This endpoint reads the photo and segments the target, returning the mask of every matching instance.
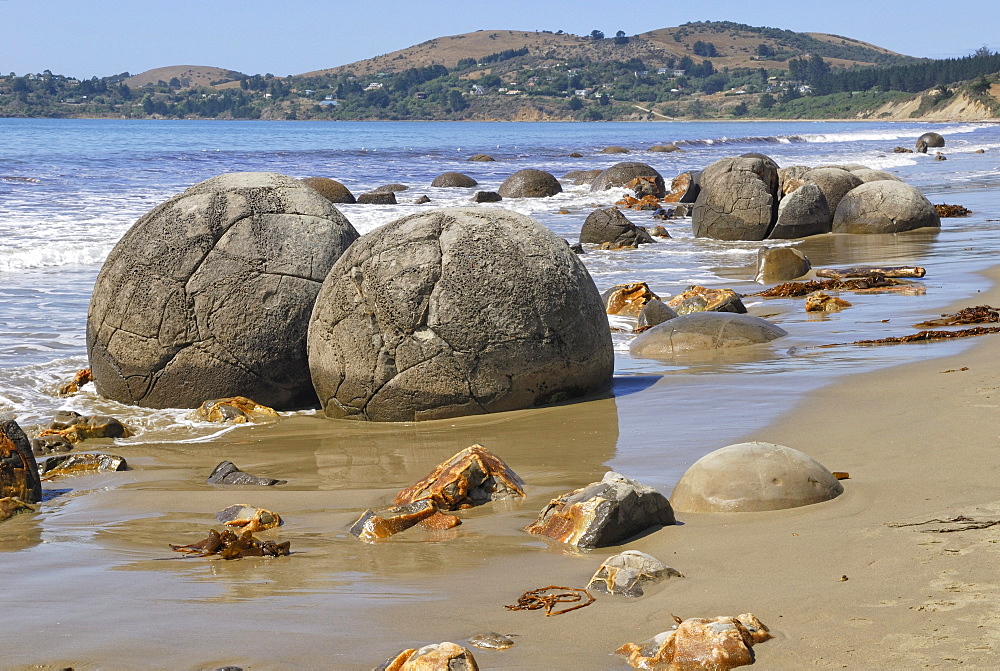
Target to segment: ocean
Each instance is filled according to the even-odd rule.
[[[311,665],[318,658],[289,651],[309,638],[310,619],[300,609],[330,612],[349,607],[370,615],[402,588],[410,599],[439,599],[421,580],[446,551],[413,541],[396,544],[424,557],[415,575],[401,557],[381,559],[344,533],[351,518],[428,471],[455,446],[493,440],[525,458],[527,474],[537,476],[539,501],[610,467],[668,492],[686,467],[708,451],[735,441],[794,406],[807,392],[847,374],[955,352],[970,342],[824,348],[816,346],[912,333],[912,324],[937,316],[958,299],[974,300],[984,281],[977,272],[997,263],[1000,229],[1000,125],[985,123],[771,122],[529,123],[261,122],[0,119],[0,413],[13,413],[28,431],[41,427],[59,409],[112,414],[136,429],[136,436],[100,445],[99,450],[128,455],[133,471],[50,482],[40,511],[0,525],[0,583],[9,599],[29,604],[37,595],[50,609],[25,620],[27,629],[58,619],[68,639],[47,649],[17,642],[3,664],[74,663],[87,667],[118,668],[132,658],[106,651],[115,638],[97,628],[121,626],[129,646],[149,646],[157,621],[179,639],[196,641],[189,658],[160,646],[151,651],[152,668],[237,663]],[[623,160],[647,162],[667,178],[746,151],[768,154],[781,166],[857,163],[892,172],[938,203],[964,205],[973,215],[942,220],[942,229],[878,237],[833,235],[775,243],[801,248],[818,268],[857,264],[925,266],[919,294],[850,294],[851,309],[819,317],[807,315],[793,299],[744,299],[753,313],[771,318],[790,334],[754,356],[662,361],[635,359],[627,353],[631,333],[616,331],[615,399],[578,404],[571,422],[552,409],[394,428],[324,420],[311,411],[287,414],[267,427],[221,427],[194,419],[189,410],[144,410],[100,399],[91,385],[71,398],[54,392],[86,364],[85,325],[90,294],[101,263],[124,232],[147,210],[198,182],[224,172],[263,171],[338,179],[357,195],[385,183],[406,183],[397,206],[337,205],[360,233],[429,207],[467,205],[476,190],[494,190],[514,171],[532,167],[560,176],[572,170],[605,168]],[[200,532],[212,521],[198,505],[213,505],[215,491],[202,482],[213,461],[238,457],[262,469],[291,475],[284,537],[314,557],[364,562],[353,566],[307,563],[308,583],[270,584],[266,563],[243,569],[156,561],[170,554],[166,544]],[[665,224],[672,238],[631,251],[588,250],[582,258],[600,291],[622,282],[644,281],[664,298],[695,284],[752,292],[758,243],[695,239],[688,218],[654,222],[649,212],[627,213],[639,225]],[[574,243],[589,212],[616,202],[625,190],[597,192],[564,181],[562,195],[479,205],[523,212]],[[231,636],[250,623],[228,607],[257,598],[247,581],[257,581],[279,620],[295,631],[271,658],[262,643],[242,658],[228,642],[212,657],[206,627]],[[930,129],[945,137],[944,160],[916,153],[893,153]],[[431,188],[432,178],[446,171],[466,172],[480,183],[472,189]],[[342,622],[331,649],[368,642],[361,623]],[[504,554],[538,550],[537,542],[503,532],[498,546]],[[120,584],[122,573],[125,605],[106,622],[93,611],[116,606],[114,598],[94,594]],[[218,604],[232,625],[188,612],[191,603]],[[594,449],[574,467],[564,467],[566,449]],[[649,146],[673,142],[682,152],[648,153]],[[459,547],[483,540],[475,531],[460,532]],[[547,435],[558,450],[529,445]],[[496,162],[468,162],[475,153],[488,153]],[[369,658],[354,648],[347,667]],[[611,145],[626,147],[629,154],[599,153]],[[382,660],[382,640],[370,656],[371,665]],[[148,584],[160,591],[149,607]],[[533,518],[530,505],[515,516]]]

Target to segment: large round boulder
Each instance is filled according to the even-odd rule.
[[[701,171],[700,182],[702,189],[708,188],[715,178],[726,173],[751,173],[761,180],[765,185],[769,193],[777,197],[779,182],[779,169],[776,163],[768,157],[758,154],[748,154],[740,157],[729,157],[717,160]]]
[[[591,191],[600,191],[628,186],[634,180],[641,177],[652,177],[657,187],[656,197],[661,198],[666,194],[665,183],[661,174],[649,165],[639,162],[622,162],[609,167],[598,175],[591,184]]]
[[[766,320],[745,314],[725,312],[692,312],[667,321],[641,334],[632,341],[629,348],[631,355],[642,358],[669,358],[677,354],[733,348],[765,343],[786,335],[786,331]]]
[[[825,197],[819,186],[813,183],[806,183],[780,200],[776,223],[767,238],[771,239],[790,239],[830,232],[833,216]]]
[[[449,188],[453,187],[466,188],[477,186],[478,182],[470,176],[457,172],[445,172],[435,178],[430,185],[433,187],[442,187]]]
[[[940,218],[934,206],[915,187],[900,181],[880,180],[862,184],[846,194],[835,212],[832,228],[833,233],[895,233],[927,227],[940,227]]]
[[[916,142],[916,148],[918,152],[925,153],[928,148],[939,148],[945,146],[945,140],[941,135],[935,132],[929,132],[921,135]]]
[[[814,169],[806,173],[803,179],[808,183],[816,184],[823,193],[831,213],[835,212],[844,195],[859,185],[863,183],[862,179],[849,171],[839,168],[826,167]]]
[[[111,251],[97,278],[88,314],[87,348],[98,393],[117,401],[154,408],[199,406],[206,399],[244,395],[275,409],[315,406],[316,398],[308,379],[306,332],[315,297],[329,269],[358,235],[351,223],[325,198],[296,179],[273,173],[227,173],[200,183],[166,201],[139,219]]]
[[[333,203],[352,204],[356,203],[355,197],[347,187],[338,181],[329,178],[321,177],[309,177],[301,180],[301,181],[314,189]]]
[[[669,501],[675,511],[691,513],[712,512],[752,512],[785,509],[817,503],[835,498],[843,492],[843,486],[824,466],[798,450],[770,443],[752,442],[728,446],[712,452],[698,460],[686,471],[673,490]]]
[[[701,188],[692,213],[692,229],[695,236],[731,241],[740,240],[763,240],[771,230],[774,217],[775,198],[765,183],[753,173],[745,171],[719,173],[708,180],[703,172],[700,184]]]
[[[583,264],[561,238],[528,217],[502,209],[445,208],[400,218],[357,240],[331,270],[318,296],[309,329],[309,363],[315,389],[327,416],[378,421],[412,421],[518,409],[547,404],[603,390],[610,384],[613,370],[613,347],[601,297]]]
[[[550,173],[534,169],[522,169],[509,176],[499,187],[498,192],[502,198],[526,198],[549,197],[562,192],[562,188],[558,180]]]

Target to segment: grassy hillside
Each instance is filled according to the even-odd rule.
[[[176,79],[180,88],[193,88],[211,86],[241,79],[247,75],[234,71],[210,66],[177,65],[157,68],[135,75],[131,76],[124,80],[125,84],[133,89],[145,86],[156,86],[159,82],[168,83]]]

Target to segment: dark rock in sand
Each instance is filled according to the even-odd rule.
[[[784,197],[779,204],[777,220],[767,239],[790,239],[830,232],[832,225],[833,214],[822,191],[818,185],[813,183],[806,183]]]
[[[485,203],[500,202],[502,198],[499,193],[491,191],[478,191],[472,196],[471,201],[478,203]]]
[[[242,471],[230,461],[223,461],[216,467],[207,479],[208,484],[237,485],[271,486],[275,485],[284,484],[288,481],[279,479],[258,477]]]
[[[29,439],[32,451],[35,456],[43,456],[71,451],[74,445],[61,435],[50,434],[36,438]]]
[[[692,352],[717,350],[765,343],[787,334],[783,329],[763,319],[744,314],[709,312],[697,312],[678,317],[649,330],[634,339],[628,348],[633,356],[656,359]]]
[[[945,140],[940,134],[933,132],[928,132],[920,136],[916,142],[916,150],[921,153],[926,153],[928,148],[939,148],[945,146]]]
[[[35,459],[28,438],[12,416],[8,415],[0,415],[0,498],[15,497],[26,503],[34,503],[41,500],[41,485]]]
[[[881,180],[863,184],[850,191],[841,202],[835,213],[832,230],[836,233],[895,233],[927,227],[940,227],[940,218],[933,205],[914,187],[902,182]]]
[[[653,527],[675,524],[673,512],[667,499],[656,490],[614,472],[608,472],[602,480],[556,498],[543,509],[534,523],[524,529],[530,533],[542,535],[563,543],[583,548],[594,548],[618,544]]]
[[[39,474],[48,478],[62,476],[101,472],[113,472],[129,470],[126,460],[120,456],[98,453],[87,453],[85,454],[64,455],[49,457],[39,465]]]
[[[376,205],[397,205],[397,200],[394,192],[390,191],[371,191],[359,195],[357,199],[357,204]]]
[[[498,192],[503,198],[529,198],[548,197],[562,192],[562,188],[557,179],[548,172],[532,169],[524,169],[516,172],[508,177],[499,187]]]
[[[335,203],[352,204],[356,203],[356,199],[349,189],[341,183],[335,180],[323,177],[310,177],[300,180],[317,191],[331,202]]]
[[[483,153],[479,153],[469,157],[467,160],[477,162],[493,162],[496,160],[491,156]]]
[[[313,382],[327,416],[382,421],[412,421],[518,409],[552,403],[606,389],[612,377],[613,355],[609,329],[599,294],[586,269],[564,241],[530,218],[499,208],[445,208],[401,218],[358,240],[330,272],[318,298],[309,331],[308,349]]]
[[[665,185],[662,175],[648,164],[637,162],[623,162],[614,165],[600,173],[591,184],[591,191],[601,191],[619,187],[625,187],[638,177],[653,177],[659,186],[656,196],[661,198],[666,192]]]
[[[478,182],[469,176],[458,172],[447,172],[438,176],[432,181],[431,186],[441,188],[467,188],[476,186]]]
[[[98,393],[118,401],[148,407],[196,407],[206,398],[244,395],[281,410],[315,405],[316,400],[306,373],[305,334],[315,295],[330,266],[358,235],[348,220],[324,197],[298,180],[273,173],[231,173],[209,179],[168,200],[141,218],[114,247],[98,276],[87,320],[87,346]]]
[[[594,210],[586,219],[580,233],[579,242],[584,243],[600,244],[609,243],[620,246],[632,246],[655,242],[646,230],[633,224],[618,208],[611,208]]]

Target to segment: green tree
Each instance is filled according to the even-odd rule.
[[[628,44],[629,41],[628,38],[623,30],[618,30],[615,36],[614,41],[615,45],[623,45]]]
[[[459,112],[466,109],[469,105],[465,100],[461,91],[457,89],[451,89],[448,94],[448,101],[447,105],[452,112]]]
[[[747,104],[742,100],[740,103],[733,108],[732,112],[733,116],[738,117],[742,117],[747,115],[749,111]]]
[[[774,96],[769,93],[765,93],[760,97],[759,104],[759,108],[766,110],[773,108],[777,101]]]
[[[568,108],[572,111],[577,111],[583,108],[584,104],[580,98],[576,96],[572,96],[568,102]]]
[[[602,31],[595,29],[590,34],[591,39],[598,41],[605,39],[605,35]]]

